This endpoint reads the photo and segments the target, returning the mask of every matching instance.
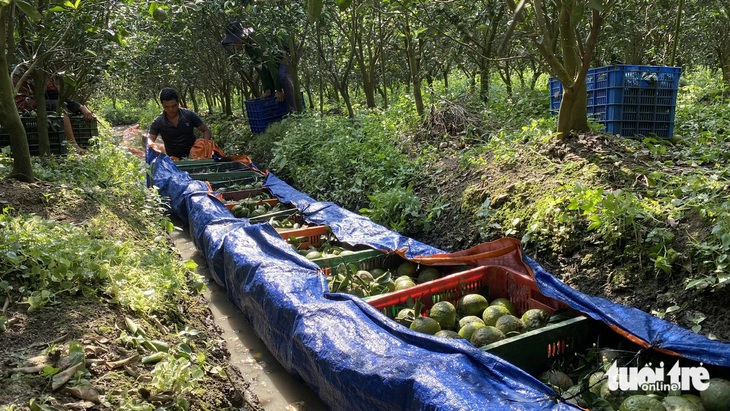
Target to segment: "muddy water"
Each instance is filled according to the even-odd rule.
[[[205,295],[216,323],[221,329],[231,355],[231,364],[238,367],[250,384],[250,389],[257,397],[262,407],[267,411],[324,411],[328,409],[311,389],[299,379],[288,374],[259,338],[237,308],[230,302],[225,291],[215,283],[210,275],[205,258],[195,247],[185,226],[179,221],[173,220],[176,228],[172,235],[175,245],[183,259],[195,261],[198,265],[196,272],[209,279],[208,288]]]

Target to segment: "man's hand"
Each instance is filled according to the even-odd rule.
[[[271,96],[271,90],[269,89],[265,90],[264,91],[262,97],[263,98],[267,98]]]
[[[281,91],[276,91],[276,96],[277,102],[284,102],[285,100],[285,94],[283,90]]]
[[[80,108],[81,114],[82,112],[83,117],[86,121],[90,121],[94,119],[95,117],[94,113],[93,113],[87,108],[83,105],[81,105]]]

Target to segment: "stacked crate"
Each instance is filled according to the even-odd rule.
[[[625,137],[648,136],[670,139],[673,134],[677,92],[681,71],[680,67],[645,66],[637,65],[615,65],[589,69],[586,79],[587,103],[587,114],[598,123],[604,125],[608,133],[621,135]],[[562,86],[556,78],[550,78],[549,83],[551,111],[555,114],[559,110],[563,91]]]
[[[75,140],[80,147],[85,148],[89,148],[89,140],[94,137],[98,136],[98,123],[96,118],[89,121],[85,120],[83,117],[77,116],[71,116],[70,118]]]
[[[65,134],[61,117],[53,116],[48,116],[48,134],[51,154],[58,155],[65,155],[67,152],[67,147],[65,141]],[[40,151],[39,148],[38,123],[36,117],[20,117],[25,130],[31,156],[38,156]],[[10,146],[10,136],[7,130],[0,126],[0,147]]]

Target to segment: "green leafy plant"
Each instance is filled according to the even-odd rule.
[[[404,189],[399,187],[393,188],[382,192],[378,192],[368,197],[370,200],[370,206],[366,208],[361,208],[360,213],[378,223],[404,234],[415,232],[427,227],[429,221],[428,214],[424,209],[420,198],[413,193],[412,187],[409,186]]]
[[[701,331],[702,327],[701,323],[706,319],[706,316],[700,313],[693,313],[690,317],[689,319],[693,325],[691,326],[691,330],[696,333],[698,333]]]
[[[180,357],[169,357],[168,359],[157,363],[152,373],[153,378],[150,384],[155,393],[172,392],[176,394],[179,400],[184,401],[183,394],[192,392],[197,389],[197,383],[204,377],[205,373],[202,368],[197,365],[192,364],[190,360]]]
[[[396,137],[399,133],[392,129],[376,114],[365,114],[353,119],[332,116],[318,117],[307,115],[298,116],[296,121],[288,122],[285,133],[282,128],[270,127],[266,134],[274,140],[272,151],[271,169],[290,181],[302,191],[319,200],[333,201],[349,209],[360,209],[366,202],[366,194],[384,192],[394,187],[403,187],[423,181],[424,176],[417,163],[404,154]]]
[[[667,307],[666,309],[658,310],[652,310],[651,313],[652,314],[658,317],[663,319],[665,318],[667,314],[676,313],[678,313],[684,308],[677,305],[672,305],[674,306]]]

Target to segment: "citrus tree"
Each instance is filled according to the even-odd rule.
[[[587,98],[585,79],[593,58],[598,38],[604,18],[613,5],[614,0],[594,0],[585,2],[581,0],[565,0],[557,2],[545,2],[541,0],[521,0],[517,3],[512,0],[507,0],[507,4],[513,14],[513,22],[521,27],[539,53],[550,74],[563,85],[563,95],[558,117],[557,133],[559,138],[567,137],[572,131],[588,131],[587,108]]]
[[[480,86],[479,91],[480,98],[484,101],[488,101],[490,82],[495,64],[498,58],[499,45],[505,32],[504,28],[508,15],[508,11],[503,2],[496,0],[480,0],[478,1],[457,1],[449,2],[448,5],[442,4],[434,10],[434,15],[441,18],[445,21],[439,25],[439,32],[444,33],[452,46],[461,47],[465,50],[462,57],[473,62],[477,68]]]
[[[31,78],[34,82],[40,154],[50,154],[47,128],[47,114],[45,109],[44,86],[53,75],[62,79],[60,101],[67,97],[94,73],[101,59],[99,52],[105,44],[101,29],[114,6],[102,0],[86,1],[54,1],[32,2],[25,0],[11,0],[0,3],[0,62],[7,70],[0,75],[0,123],[9,134],[13,160],[11,177],[25,181],[34,181],[26,132],[15,104],[15,97],[22,84]]]

